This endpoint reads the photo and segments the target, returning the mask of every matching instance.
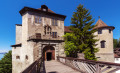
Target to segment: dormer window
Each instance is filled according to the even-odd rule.
[[[42,5],[41,8],[42,11],[48,11],[48,7],[46,5]]]
[[[43,9],[43,11],[48,11],[45,9]]]
[[[98,34],[102,34],[102,30],[99,29],[98,32]]]

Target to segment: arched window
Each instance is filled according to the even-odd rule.
[[[101,40],[101,48],[105,48],[105,42],[107,42],[103,40],[102,42]]]

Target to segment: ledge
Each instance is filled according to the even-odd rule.
[[[11,45],[11,47],[21,47],[22,46],[21,42],[20,44]]]

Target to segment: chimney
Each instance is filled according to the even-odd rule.
[[[48,12],[48,7],[46,5],[42,5],[41,8],[42,11],[44,11]]]

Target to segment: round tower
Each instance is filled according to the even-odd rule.
[[[96,57],[99,58],[97,59],[101,61],[114,62],[114,58],[113,45],[113,31],[115,27],[106,25],[103,21],[99,19],[96,24],[96,27],[94,29],[98,30],[94,33],[94,35],[98,35],[94,38],[100,40],[96,42],[96,47],[99,48],[99,52],[97,54],[96,52]]]

